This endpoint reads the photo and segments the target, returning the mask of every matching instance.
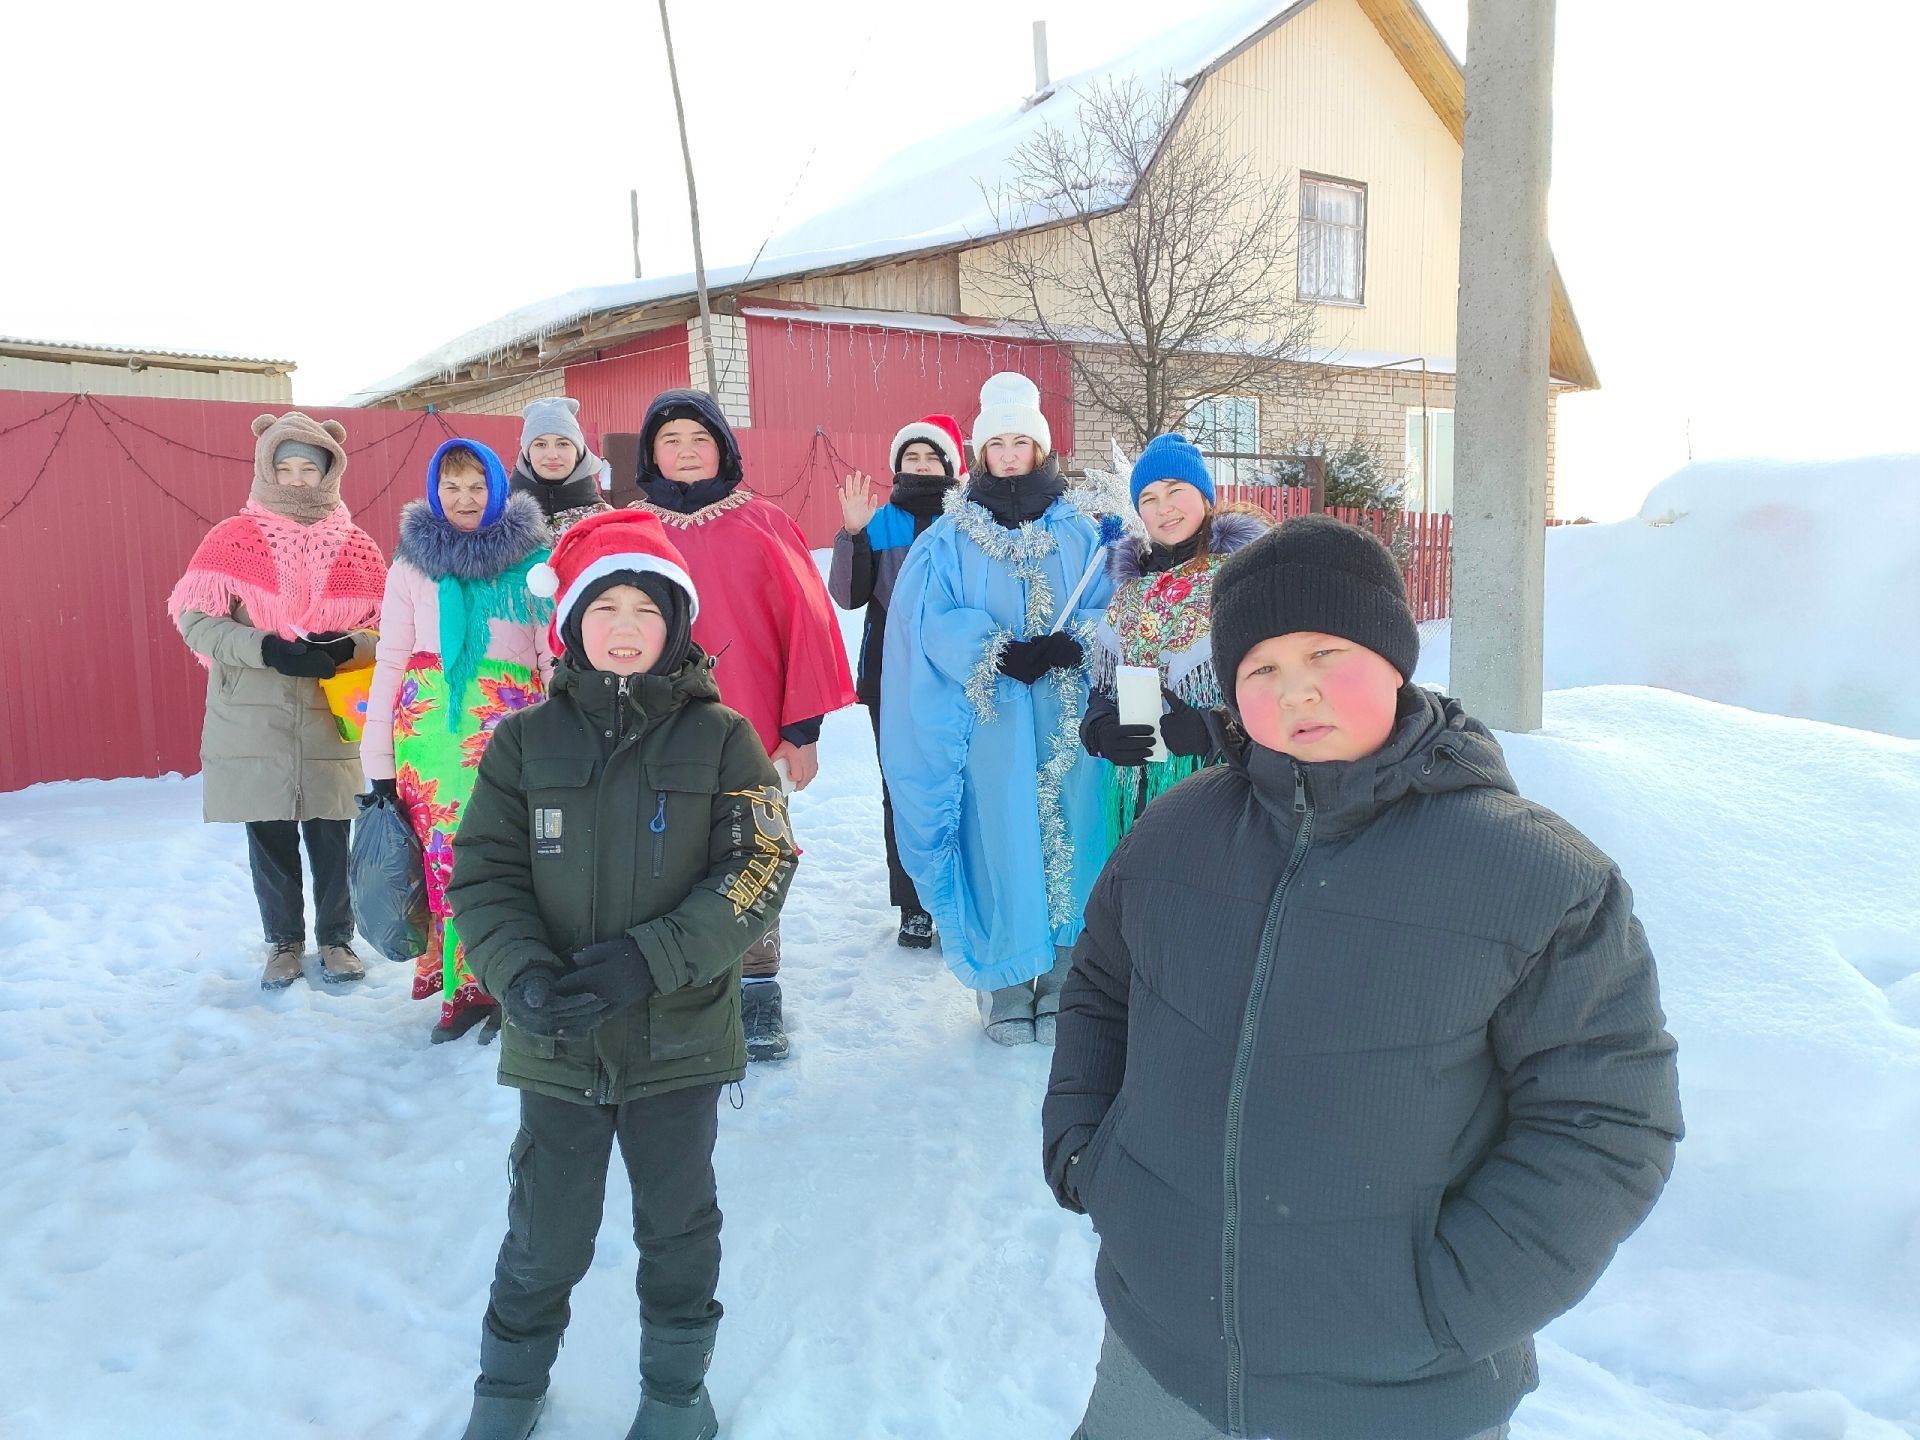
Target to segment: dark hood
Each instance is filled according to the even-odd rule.
[[[718,403],[707,393],[692,389],[674,389],[660,393],[647,408],[640,435],[637,484],[650,503],[676,513],[689,514],[727,497],[742,481],[744,472],[738,442]],[[660,429],[673,419],[693,419],[714,436],[720,448],[720,464],[717,476],[688,486],[669,479],[660,473],[653,460],[653,443]]]
[[[717,702],[720,698],[711,660],[696,644],[690,644],[685,662],[671,675],[640,674],[622,679],[594,670],[568,652],[558,658],[548,687],[550,695],[571,694],[576,704],[602,728],[611,728],[616,706],[623,704],[644,721],[657,720],[687,704],[697,702]]]
[[[1356,761],[1303,763],[1253,742],[1237,731],[1227,749],[1227,762],[1246,773],[1263,806],[1289,826],[1296,824],[1297,781],[1304,779],[1305,794],[1314,811],[1316,832],[1324,836],[1356,830],[1408,795],[1441,794],[1483,786],[1518,793],[1498,742],[1486,727],[1466,714],[1459,700],[1410,684],[1401,689],[1396,726],[1380,750]]]

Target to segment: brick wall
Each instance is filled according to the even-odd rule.
[[[456,408],[466,413],[518,415],[527,404],[536,399],[564,395],[566,391],[564,368],[556,368],[509,384],[497,389],[461,399]]]
[[[733,315],[714,314],[712,318],[714,365],[719,372],[716,383],[709,378],[698,317],[687,322],[690,385],[716,396],[729,423],[738,428],[751,428],[752,419],[746,319]]]
[[[1407,449],[1407,412],[1420,410],[1423,390],[1420,370],[1349,369],[1317,365],[1292,364],[1278,367],[1270,382],[1241,391],[1259,398],[1260,449],[1266,453],[1282,452],[1290,437],[1318,430],[1336,438],[1362,434],[1397,464]],[[1075,372],[1076,442],[1074,464],[1105,465],[1113,441],[1133,455],[1138,445],[1123,421],[1097,405],[1083,376]],[[1425,379],[1425,404],[1434,411],[1454,408],[1454,376],[1429,372]],[[1548,395],[1548,516],[1553,516],[1557,396]],[[1075,357],[1084,364],[1120,371],[1125,363],[1116,352],[1079,346]],[[1204,375],[1204,361],[1196,361],[1185,373],[1192,378]]]

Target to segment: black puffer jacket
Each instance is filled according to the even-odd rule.
[[[1096,1281],[1110,1324],[1159,1381],[1231,1435],[1304,1435],[1320,1440],[1452,1440],[1501,1423],[1537,1381],[1532,1334],[1581,1299],[1662,1190],[1681,1131],[1673,1039],[1665,1033],[1652,957],[1618,869],[1569,824],[1515,794],[1496,741],[1452,702],[1409,687],[1388,745],[1365,761],[1302,765],[1252,744],[1155,801],[1116,851],[1094,890],[1064,998],[1044,1119],[1046,1172],[1063,1204],[1088,1211],[1102,1239]]]

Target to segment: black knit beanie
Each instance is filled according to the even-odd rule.
[[[662,575],[652,572],[621,570],[599,576],[587,585],[571,608],[561,630],[561,639],[567,653],[583,668],[591,668],[582,643],[582,620],[588,608],[599,595],[619,584],[634,586],[654,600],[666,622],[666,636],[661,655],[646,673],[671,676],[685,662],[690,642],[690,603],[685,590]]]
[[[1230,705],[1234,702],[1237,670],[1248,651],[1268,638],[1305,630],[1346,638],[1379,654],[1409,681],[1419,661],[1419,633],[1406,599],[1401,569],[1385,546],[1369,532],[1324,515],[1305,515],[1286,520],[1225,560],[1212,587],[1211,640],[1215,673]]]

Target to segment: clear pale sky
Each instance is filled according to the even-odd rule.
[[[0,334],[293,358],[297,401],[330,404],[479,322],[548,294],[631,275],[628,187],[643,190],[642,264],[655,276],[691,269],[683,184],[656,9],[648,0],[552,0],[544,6],[383,2],[110,4],[18,7],[8,18],[0,229]],[[1908,380],[1920,311],[1913,163],[1920,6],[1903,0],[1836,0],[1819,7],[1773,0],[1559,0],[1551,236],[1605,389],[1561,404],[1561,513],[1616,518],[1687,457],[1759,454],[1806,458],[1920,449]],[[1047,18],[1055,76],[1085,67],[1172,22],[1180,8],[1134,0],[979,0],[964,7],[680,0],[673,15],[711,263],[749,258],[765,236],[834,198],[886,153],[1028,93],[1031,20]],[[1466,0],[1432,0],[1427,9],[1459,55],[1466,45]]]

